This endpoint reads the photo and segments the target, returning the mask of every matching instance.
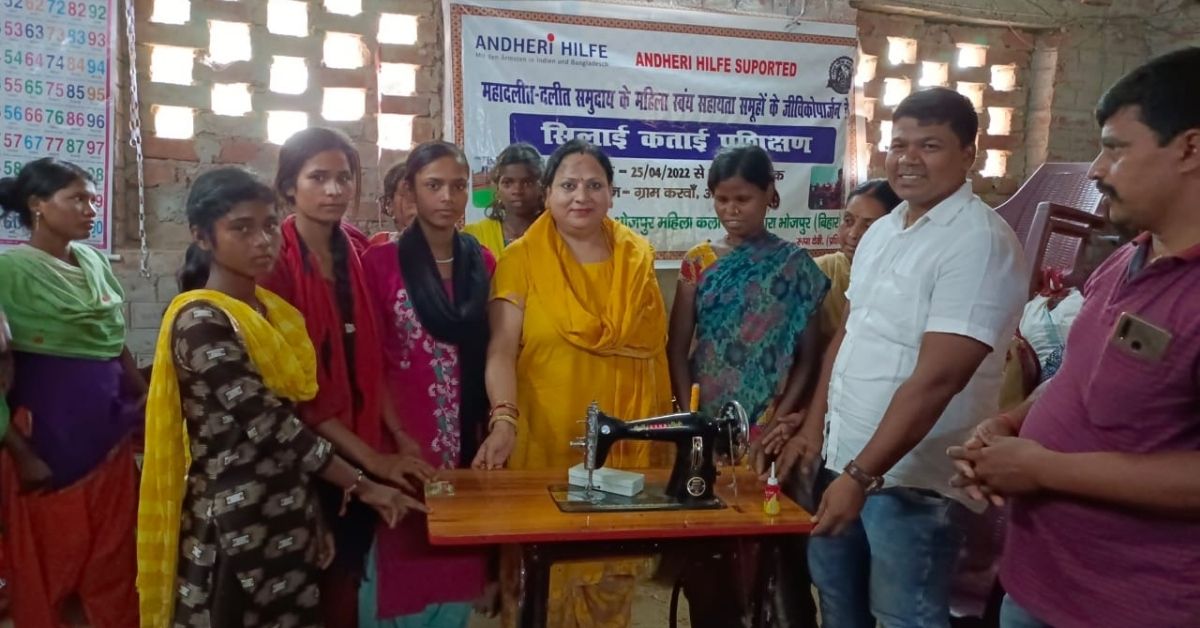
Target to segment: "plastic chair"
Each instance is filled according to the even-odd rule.
[[[1040,202],[1036,208],[1023,244],[1027,261],[1032,272],[1030,280],[1030,295],[1038,292],[1043,268],[1053,268],[1061,271],[1068,287],[1080,287],[1086,279],[1075,272],[1093,234],[1102,230],[1108,222],[1104,217],[1053,202]]]
[[[995,209],[1015,231],[1020,241],[1028,246],[1030,232],[1039,203],[1048,202],[1072,208],[1088,214],[1104,215],[1103,196],[1086,175],[1091,165],[1087,162],[1053,162],[1043,164],[1031,175],[1016,193]]]

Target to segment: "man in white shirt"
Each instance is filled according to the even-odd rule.
[[[954,468],[945,453],[949,446],[963,442],[980,420],[996,414],[1005,352],[1015,328],[1026,296],[1028,274],[1018,240],[1009,226],[972,192],[968,174],[975,161],[978,119],[971,101],[950,89],[935,88],[914,93],[895,108],[886,168],[890,185],[905,202],[870,228],[858,246],[847,296],[851,306],[831,343],[805,423],[780,454],[783,476],[795,462],[813,459],[822,449],[826,462],[817,489],[822,491],[809,550],[809,566],[820,596],[824,628],[929,627],[949,626],[949,586],[961,537],[955,519],[967,497],[948,485]]]

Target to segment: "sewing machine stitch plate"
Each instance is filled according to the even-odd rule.
[[[589,495],[585,488],[566,484],[553,484],[548,487],[551,496],[560,512],[568,513],[670,510],[709,510],[726,508],[725,503],[718,497],[690,503],[684,503],[665,494],[665,484],[647,484],[643,491],[633,496],[627,496],[595,490]]]

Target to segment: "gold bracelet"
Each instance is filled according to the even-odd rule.
[[[495,424],[501,422],[509,424],[516,432],[518,425],[516,418],[507,414],[497,414],[490,419],[488,425],[488,432],[490,433],[494,428]]]

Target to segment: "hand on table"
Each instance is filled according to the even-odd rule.
[[[425,483],[431,481],[435,475],[435,470],[418,454],[414,455],[404,453],[377,455],[371,472],[378,477],[410,493],[419,494]]]
[[[515,446],[516,440],[516,432],[513,426],[505,422],[497,422],[481,445],[471,465],[475,469],[499,469],[504,467]]]
[[[762,435],[750,443],[750,459],[753,467],[757,473],[764,477],[769,468],[770,461],[776,458],[782,451],[785,445],[804,422],[805,412],[797,412],[780,416],[771,421],[766,427]]]
[[[814,425],[806,429],[803,425],[783,446],[776,462],[777,477],[788,477],[795,465],[800,464],[801,475],[807,475],[813,469],[814,463],[821,454],[824,442],[824,436],[822,428]]]
[[[411,510],[428,513],[429,509],[426,505],[395,488],[364,479],[358,493],[359,500],[376,510],[389,528],[394,528],[396,524]]]

